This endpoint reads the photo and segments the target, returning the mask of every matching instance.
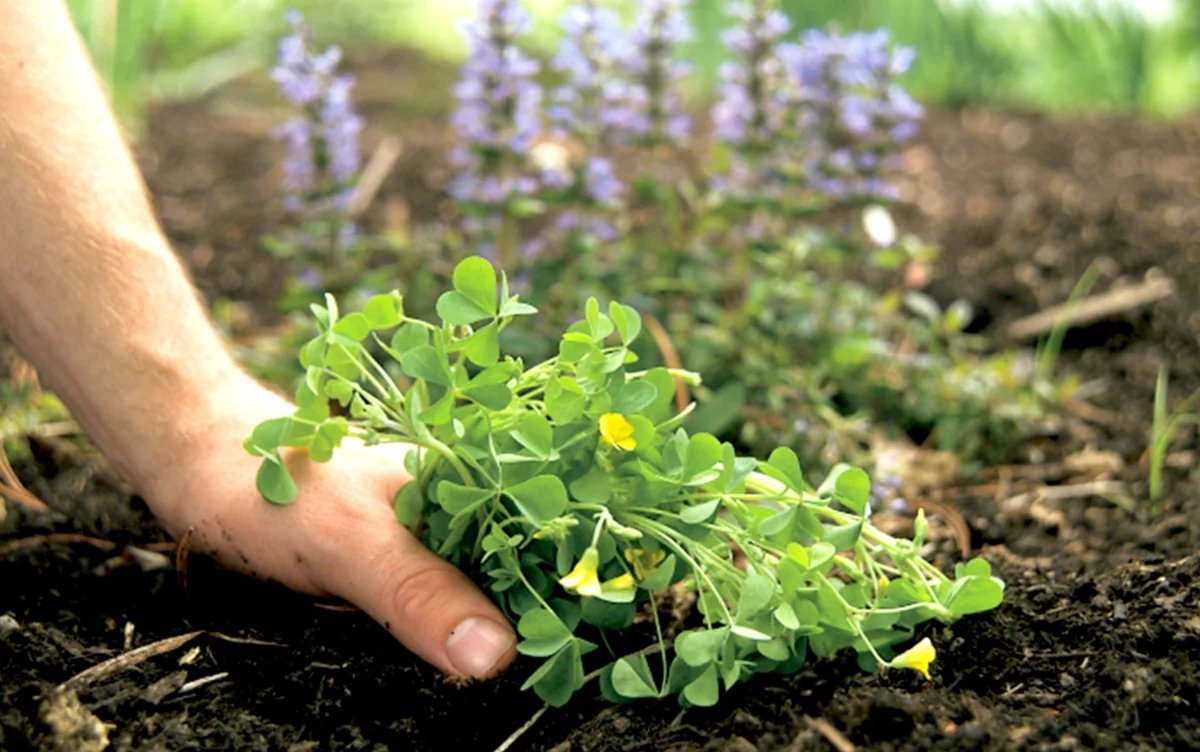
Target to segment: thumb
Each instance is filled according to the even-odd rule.
[[[389,508],[380,504],[361,519],[354,546],[342,548],[341,561],[332,562],[322,579],[324,588],[347,599],[379,621],[410,650],[444,672],[465,677],[488,678],[505,668],[514,659],[516,638],[507,618],[462,572],[427,549],[409,530],[398,524]]]

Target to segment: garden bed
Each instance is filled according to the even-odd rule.
[[[1174,297],[1085,326],[1069,334],[1060,367],[1080,373],[1094,394],[1064,417],[1055,434],[1028,444],[1022,464],[993,469],[922,499],[936,520],[962,515],[972,548],[990,560],[1009,586],[1003,607],[944,628],[924,627],[941,648],[932,684],[910,672],[865,676],[850,657],[815,662],[793,677],[758,677],[733,689],[716,708],[683,710],[671,702],[611,706],[587,689],[565,709],[548,711],[514,748],[571,750],[762,749],[1194,748],[1200,745],[1200,720],[1192,703],[1200,690],[1200,475],[1195,468],[1196,443],[1175,446],[1167,462],[1167,494],[1158,515],[1146,504],[1145,453],[1158,367],[1171,366],[1173,395],[1186,395],[1200,386],[1200,123],[1154,124],[1111,118],[1059,121],[1038,116],[934,112],[905,158],[901,226],[945,246],[929,292],[943,304],[961,296],[975,303],[984,332],[1001,338],[1012,321],[1066,299],[1088,264],[1098,263],[1098,290],[1160,274],[1175,280]],[[0,537],[0,748],[54,746],[46,701],[53,689],[85,669],[140,646],[202,629],[185,644],[70,687],[86,710],[73,716],[111,724],[107,735],[119,749],[492,749],[539,711],[537,697],[516,690],[530,669],[522,660],[495,683],[454,685],[412,657],[367,617],[219,571],[195,556],[180,570],[155,521],[100,462],[51,442],[34,442],[34,459],[17,466],[23,482],[56,511],[46,515],[11,510]],[[244,105],[232,108],[226,98],[153,111],[140,157],[166,229],[206,294],[251,303],[238,333],[271,324],[279,264],[256,250],[257,237],[279,226],[270,113]],[[444,127],[426,115],[410,113],[396,126],[407,146],[367,222],[382,226],[437,213],[443,180]],[[949,565],[958,555],[949,524],[937,523],[939,564]],[[1132,506],[1086,493],[1101,482],[1121,482]],[[372,123],[385,122],[368,74],[362,91]],[[379,78],[379,102],[394,99],[397,84]],[[1044,485],[1076,489],[1070,493],[1039,493]],[[905,515],[881,522],[904,529]]]

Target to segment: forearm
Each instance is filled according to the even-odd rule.
[[[156,223],[138,173],[102,95],[76,33],[61,3],[0,0],[0,151],[0,323],[107,454],[142,491],[152,484],[154,468],[172,462],[205,428],[205,416],[220,398],[219,386],[244,381],[213,330],[193,288]]]

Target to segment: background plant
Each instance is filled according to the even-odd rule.
[[[787,16],[770,0],[730,3],[735,24],[721,35],[730,57],[719,69],[720,94],[711,114],[715,141],[692,140],[692,121],[678,108],[688,68],[676,58],[687,42],[683,4],[647,4],[638,23],[626,28],[588,2],[566,10],[564,38],[553,66],[563,77],[540,118],[535,105],[544,98],[531,66],[522,64],[519,80],[487,63],[499,57],[490,38],[502,39],[513,60],[524,60],[525,22],[488,33],[489,17],[524,19],[516,0],[486,3],[478,25],[468,31],[473,56],[465,68],[456,123],[469,123],[455,157],[468,235],[478,221],[481,186],[505,186],[493,207],[508,262],[546,313],[541,347],[591,293],[625,297],[666,324],[667,337],[680,343],[681,364],[716,376],[706,387],[696,425],[765,452],[783,442],[801,451],[807,463],[828,467],[841,456],[867,462],[869,445],[878,429],[956,452],[969,461],[1006,460],[1068,387],[1017,353],[990,354],[986,340],[967,334],[971,308],[961,301],[943,308],[908,280],[926,273],[937,249],[899,233],[881,204],[896,195],[891,178],[901,146],[914,135],[922,109],[898,83],[913,63],[912,51],[893,45],[885,31],[836,33],[794,30]],[[532,358],[546,355],[534,337],[515,347]],[[884,223],[884,237],[863,228],[863,219]]]
[[[688,411],[672,410],[675,378],[697,381],[697,375],[660,368],[638,370],[632,345],[641,331],[640,315],[628,305],[588,300],[582,319],[561,336],[557,354],[532,366],[501,352],[500,333],[519,318],[536,314],[482,258],[472,257],[455,267],[452,288],[437,300],[438,324],[409,316],[398,293],[373,297],[361,311],[341,315],[333,299],[313,308],[320,334],[300,351],[308,375],[296,393],[296,414],[262,423],[246,441],[247,450],[264,458],[257,482],[266,499],[289,504],[297,494],[280,451],[301,448],[315,461],[326,461],[347,436],[369,443],[402,442],[413,445],[406,464],[414,479],[396,497],[397,518],[422,533],[430,548],[477,575],[517,625],[520,653],[544,660],[524,684],[550,704],[562,705],[585,683],[585,657],[597,650],[605,631],[625,629],[647,603],[657,640],[649,649],[610,658],[600,675],[601,688],[613,701],[677,695],[683,705],[713,705],[721,692],[757,672],[797,670],[808,659],[853,647],[865,668],[908,667],[927,675],[936,651],[927,639],[896,656],[894,646],[911,638],[915,626],[932,618],[946,622],[999,605],[1004,586],[981,559],[968,562],[948,577],[919,556],[927,525],[918,516],[914,540],[896,539],[870,524],[870,479],[859,469],[839,464],[816,489],[806,481],[794,452],[777,448],[766,462],[738,456],[733,445],[683,427]],[[694,590],[702,625],[674,635],[671,654],[653,596],[673,586]]]

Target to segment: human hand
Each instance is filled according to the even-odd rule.
[[[286,402],[251,382],[228,391],[209,417],[186,416],[190,428],[180,433],[181,450],[174,453],[175,461],[148,475],[143,484],[151,507],[177,538],[190,530],[190,547],[210,553],[227,567],[279,582],[301,592],[339,596],[362,608],[421,658],[448,674],[478,678],[491,677],[507,666],[515,656],[515,638],[507,619],[460,571],[425,548],[416,537],[396,521],[390,501],[409,478],[401,463],[407,448],[399,445],[345,447],[327,464],[315,464],[299,451],[285,457],[299,490],[297,502],[286,507],[265,503],[254,487],[258,461],[243,450],[242,441],[259,420],[291,411]]]

